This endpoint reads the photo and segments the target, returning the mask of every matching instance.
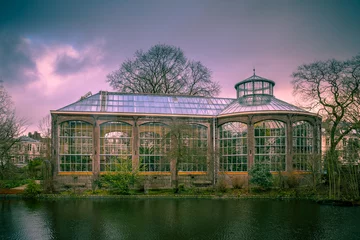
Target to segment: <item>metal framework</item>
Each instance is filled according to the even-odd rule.
[[[166,155],[166,154],[170,149],[171,140],[168,134],[170,130],[168,126],[162,123],[150,122],[151,123],[146,123],[139,126],[139,138],[140,142],[139,149],[139,158],[140,166],[139,170],[143,172],[165,172],[170,171],[170,162]]]
[[[246,172],[248,169],[248,161],[247,156],[248,152],[247,135],[247,125],[240,122],[229,122],[220,126],[219,131],[219,137],[220,145],[219,143],[220,161],[220,171],[239,172]]]
[[[131,160],[132,158],[132,127],[130,124],[121,122],[108,122],[100,125],[100,171],[120,171],[131,170],[132,164]]]
[[[93,143],[93,126],[87,122],[81,121],[68,121],[60,124],[60,128],[59,141],[60,145],[59,154],[59,171],[92,171],[92,165]]]
[[[184,149],[184,153],[185,157],[183,159],[179,164],[179,170],[186,172],[200,172],[207,171],[207,161],[208,143],[207,145],[208,139],[208,130],[205,126],[197,124],[189,124],[188,131],[184,134],[182,144],[183,144],[182,148]]]
[[[307,171],[312,169],[312,161],[314,150],[314,128],[309,122],[303,121],[294,122],[292,127],[293,131],[293,161],[292,159],[293,165],[293,169],[300,171]]]
[[[286,161],[286,127],[285,123],[279,121],[271,120],[267,120],[255,124],[254,134],[255,138],[255,164],[268,165],[270,171],[285,171]]]
[[[271,172],[286,171],[310,171],[309,161],[320,154],[321,119],[316,115],[278,99],[273,96],[275,83],[271,80],[260,77],[254,75],[235,85],[237,98],[216,98],[193,96],[118,93],[103,91],[52,112],[54,159],[57,163],[55,171],[62,175],[81,173],[85,174],[99,174],[107,172],[138,171],[142,174],[155,175],[154,180],[166,176],[174,177],[176,168],[182,175],[194,180],[198,176],[203,176],[215,183],[219,173],[241,176],[245,175],[254,164],[265,164]],[[181,137],[176,140],[172,123],[180,124]]]

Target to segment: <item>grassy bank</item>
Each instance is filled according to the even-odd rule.
[[[160,199],[160,198],[167,199],[184,199],[188,198],[205,199],[263,199],[286,200],[309,200],[328,205],[339,206],[360,206],[360,201],[336,200],[327,199],[326,195],[317,193],[316,194],[305,189],[273,189],[266,191],[260,191],[256,189],[228,189],[224,192],[218,192],[211,188],[207,189],[188,189],[175,194],[172,189],[152,190],[148,190],[148,192],[132,191],[126,195],[115,195],[106,190],[98,190],[94,191],[88,190],[82,192],[66,191],[53,194],[46,194],[42,193],[31,196],[31,198],[40,200],[75,199],[153,199],[151,198]],[[0,194],[0,198],[6,199],[7,198],[26,198],[30,197],[20,193],[15,194]]]

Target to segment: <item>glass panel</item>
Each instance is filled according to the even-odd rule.
[[[170,138],[168,134],[169,128],[165,125],[161,123],[147,123],[139,126],[139,140],[140,138],[139,155],[140,165],[139,170],[143,172],[148,172],[159,171],[163,172],[170,171],[170,163],[166,156],[166,152],[170,149]]]
[[[286,157],[286,132],[285,123],[278,121],[270,120],[261,122],[254,124],[255,150],[255,164],[264,164],[268,165],[270,171],[285,171]]]
[[[231,122],[221,125],[219,129],[220,137],[219,135],[220,165],[220,171],[227,171],[242,172],[248,170],[247,165],[247,125],[239,122]]]
[[[92,165],[93,143],[93,127],[91,124],[81,121],[68,121],[60,124],[59,145],[59,171],[92,171]]]
[[[130,171],[132,168],[132,126],[129,124],[121,122],[110,122],[100,125],[100,171]]]
[[[300,171],[307,171],[315,168],[314,162],[315,160],[313,157],[314,149],[313,144],[314,140],[313,131],[314,133],[313,127],[309,122],[303,121],[294,122],[292,128],[293,136],[293,169]]]
[[[178,155],[179,167],[179,171],[207,171],[207,152],[208,148],[207,144],[208,136],[207,131],[207,127],[201,125],[195,124],[189,124],[188,127],[184,126],[182,134],[181,143],[178,147],[178,150],[182,152],[181,154],[182,158],[180,160]]]

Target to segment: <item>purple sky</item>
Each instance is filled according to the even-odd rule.
[[[56,110],[77,100],[88,91],[95,93],[101,90],[113,90],[105,81],[107,74],[117,69],[124,60],[132,57],[135,51],[139,49],[148,50],[153,44],[164,43],[182,48],[188,58],[199,61],[212,70],[214,80],[220,82],[222,89],[220,97],[235,97],[234,84],[252,75],[252,68],[256,67],[256,74],[276,81],[275,96],[290,103],[296,103],[292,95],[291,74],[301,64],[330,58],[343,59],[350,58],[360,52],[360,0],[334,1],[267,1],[168,1],[79,1],[30,1],[0,0],[0,78],[12,96],[19,116],[28,119],[30,132],[37,129],[38,121],[52,110]]]

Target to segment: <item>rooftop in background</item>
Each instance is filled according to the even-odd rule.
[[[116,113],[141,114],[182,115],[215,116],[253,112],[265,112],[274,111],[309,113],[302,109],[273,97],[273,89],[275,82],[271,80],[257,76],[254,70],[254,75],[235,85],[237,92],[237,98],[224,98],[174,95],[140,94],[130,93],[107,92],[101,91],[96,94],[80,100],[63,108],[57,110],[56,112],[83,112]]]
[[[39,142],[39,141],[34,139],[27,136],[22,136],[20,137],[19,138],[20,142]]]

